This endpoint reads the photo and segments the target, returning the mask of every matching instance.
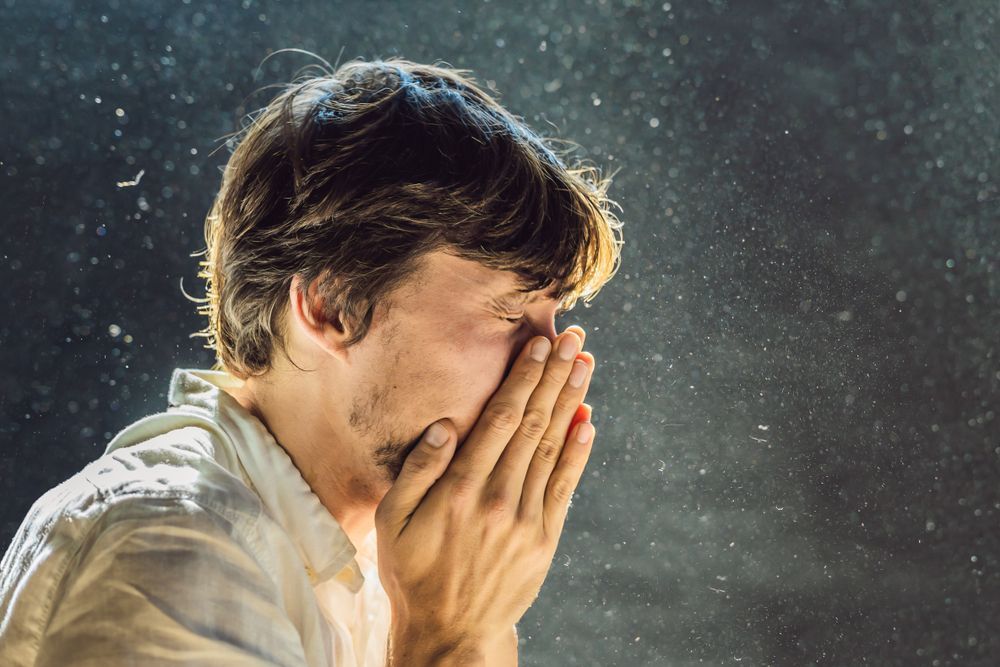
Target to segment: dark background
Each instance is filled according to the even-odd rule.
[[[625,245],[619,274],[594,301],[561,319],[582,324],[599,365],[587,401],[594,405],[598,439],[540,598],[519,623],[522,665],[992,665],[1000,663],[1000,512],[998,140],[1000,136],[1000,6],[993,0],[866,2],[438,2],[0,2],[0,192],[3,214],[0,267],[0,544],[4,549],[34,499],[93,459],[121,427],[162,408],[172,368],[210,366],[195,307],[181,292],[204,296],[196,274],[204,219],[228,153],[222,138],[274,93],[255,89],[289,80],[314,58],[279,48],[305,48],[331,61],[395,56],[471,69],[481,82],[494,81],[502,103],[542,133],[578,141],[577,157],[618,172],[609,195],[622,206]],[[117,187],[142,171],[138,186]]]

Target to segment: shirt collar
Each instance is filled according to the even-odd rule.
[[[362,545],[360,553],[337,521],[322,504],[287,454],[260,420],[248,411],[222,388],[240,386],[243,381],[225,371],[193,368],[173,370],[168,393],[169,411],[174,412],[195,409],[216,421],[229,436],[228,446],[234,449],[251,485],[272,517],[288,532],[298,549],[311,582],[315,585],[334,577],[355,594],[366,581],[355,555],[375,563],[375,530],[371,532]]]

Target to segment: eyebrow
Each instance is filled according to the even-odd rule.
[[[553,289],[541,295],[536,295],[529,300],[526,293],[514,289],[506,293],[500,295],[496,297],[499,302],[503,302],[521,304],[535,303],[547,298],[555,298],[556,291]]]
[[[536,295],[530,299],[527,298],[527,294],[516,289],[510,291],[492,298],[492,302],[498,307],[502,309],[515,309],[530,304],[538,302],[545,298],[550,298],[555,299],[558,291],[554,288],[541,295]],[[558,309],[558,314],[563,314],[569,311],[561,302]]]

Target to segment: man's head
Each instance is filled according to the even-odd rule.
[[[430,423],[449,416],[463,440],[525,341],[536,335],[555,336],[554,317],[584,298],[588,302],[618,270],[621,227],[605,195],[608,183],[593,167],[568,167],[549,145],[478,86],[468,72],[393,58],[371,62],[350,61],[331,74],[293,83],[254,118],[226,166],[220,191],[206,220],[206,259],[200,264],[209,289],[199,312],[209,317],[203,335],[217,354],[216,366],[252,383],[258,400],[278,400],[276,393],[296,392],[319,439],[332,433],[351,446],[336,455],[350,458],[356,484],[375,497],[394,480],[407,453]]]

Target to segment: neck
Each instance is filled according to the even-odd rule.
[[[378,501],[373,492],[364,460],[358,460],[358,451],[336,434],[337,422],[331,423],[326,408],[317,398],[322,393],[311,390],[300,381],[293,387],[284,386],[279,382],[249,378],[240,387],[226,389],[242,406],[261,421],[290,458],[318,499],[339,524],[355,547],[359,548],[374,527],[374,514]]]

